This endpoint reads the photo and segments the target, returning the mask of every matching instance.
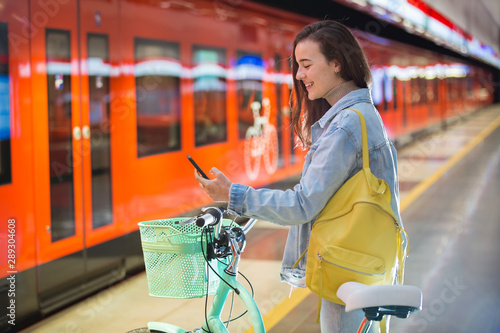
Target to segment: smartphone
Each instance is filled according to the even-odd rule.
[[[210,179],[209,178],[197,164],[188,153],[187,157],[188,159],[193,165],[196,169],[197,171],[203,178],[208,179]]]

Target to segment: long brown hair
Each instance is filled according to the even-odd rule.
[[[298,65],[295,55],[295,50],[298,43],[307,39],[319,43],[320,50],[328,62],[334,61],[338,61],[341,67],[340,72],[341,77],[347,81],[353,80],[356,85],[361,88],[368,88],[371,84],[372,78],[370,70],[364,53],[358,42],[351,32],[342,24],[336,21],[330,20],[325,20],[308,25],[302,31],[298,33],[294,41],[292,56],[292,67],[295,99],[292,102],[292,125],[303,146],[310,147],[311,143],[310,132],[311,126],[323,116],[330,106],[325,99],[309,100],[307,96],[307,91],[302,81],[296,79],[298,69]]]

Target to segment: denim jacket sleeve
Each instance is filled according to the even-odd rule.
[[[353,173],[357,166],[356,148],[349,134],[343,129],[333,125],[323,131],[306,155],[300,183],[291,190],[286,191],[266,189],[255,189],[249,186],[238,184],[232,184],[230,191],[230,199],[227,207],[231,212],[248,217],[263,219],[281,225],[300,225],[316,219],[319,214],[328,201],[333,195]]]

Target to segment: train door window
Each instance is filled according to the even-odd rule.
[[[166,152],[180,150],[181,145],[180,120],[181,101],[180,96],[180,77],[182,69],[180,61],[180,48],[178,43],[154,40],[135,38],[135,68],[137,124],[137,150],[138,158]]]
[[[199,146],[227,141],[227,126],[226,95],[227,85],[226,78],[227,74],[226,67],[226,53],[224,49],[198,46],[193,46],[193,74],[195,133],[195,145]]]
[[[112,203],[111,180],[110,143],[110,85],[109,79],[110,71],[108,45],[108,39],[106,35],[88,34],[87,38],[88,42],[88,69],[89,91],[89,112],[91,132],[90,140],[91,144],[92,191],[92,218],[93,229],[112,223]]]
[[[48,114],[50,183],[51,221],[51,236],[53,242],[75,235],[74,201],[73,160],[72,138],[71,75],[70,31],[46,29],[46,59]]]
[[[9,184],[12,180],[11,153],[11,141],[10,118],[10,102],[9,79],[9,63],[8,40],[8,27],[6,23],[0,22],[0,185]]]
[[[262,102],[262,90],[264,71],[264,63],[261,54],[241,51],[237,51],[236,77],[237,81],[238,117],[239,138],[242,139],[246,137],[246,133],[249,128],[255,124],[256,118],[260,115],[260,111]]]

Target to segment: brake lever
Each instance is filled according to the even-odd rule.
[[[177,223],[181,226],[185,226],[196,222],[198,218],[198,216],[182,221],[181,221]]]

